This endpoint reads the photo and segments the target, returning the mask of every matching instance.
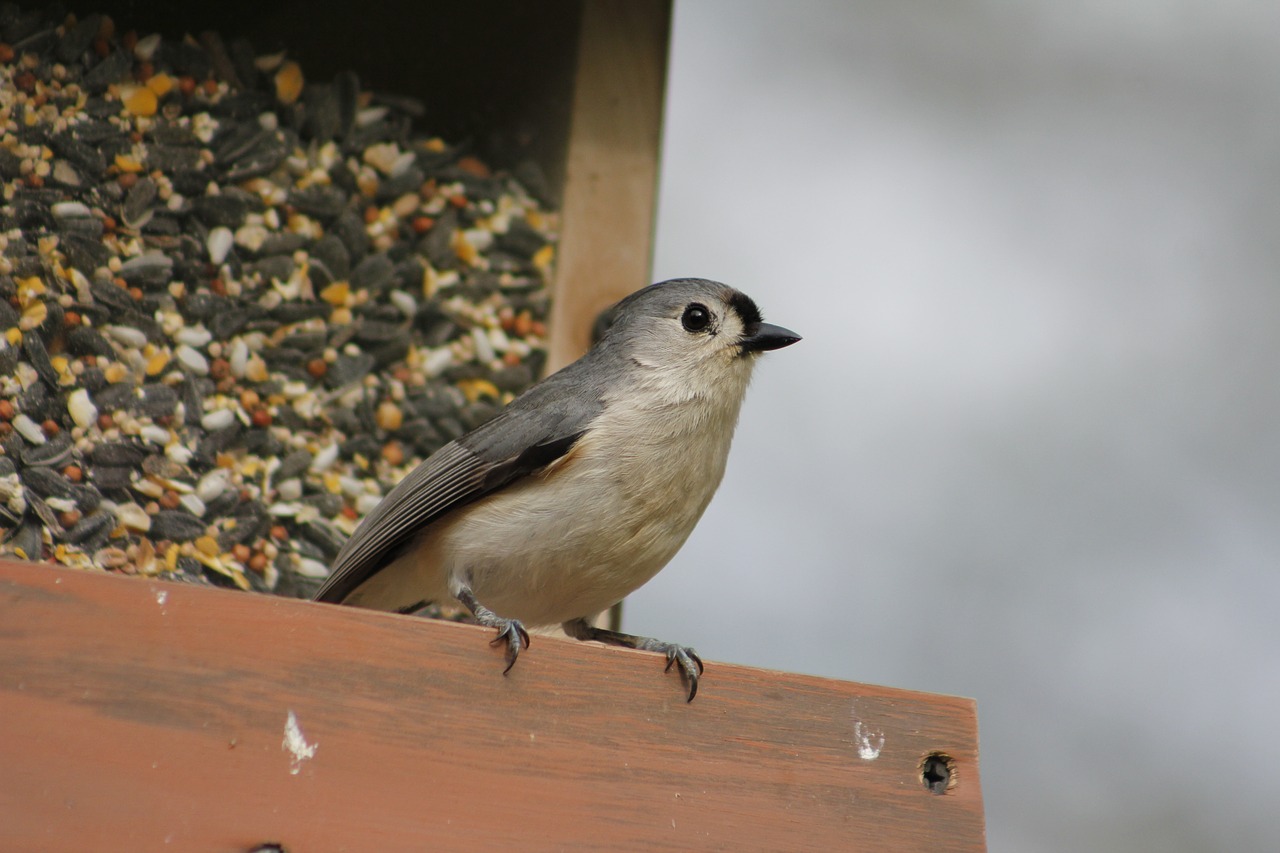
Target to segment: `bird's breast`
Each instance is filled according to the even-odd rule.
[[[466,509],[448,527],[442,552],[452,574],[469,577],[477,597],[497,613],[524,619],[531,624],[556,623],[602,611],[647,581],[675,555],[698,521],[722,479],[736,416],[705,407],[687,406],[665,411],[615,409],[600,416],[565,458]]]

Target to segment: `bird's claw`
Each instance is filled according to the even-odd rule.
[[[498,633],[489,645],[496,646],[505,642],[507,647],[506,654],[507,665],[503,671],[504,676],[510,671],[522,649],[527,648],[530,644],[529,634],[519,620],[499,617],[478,601],[469,585],[462,584],[454,594],[457,599],[471,612],[478,624],[497,629]]]
[[[665,644],[667,648],[660,650],[665,652],[667,659],[667,664],[664,671],[669,672],[674,664],[679,663],[682,676],[687,680],[689,687],[687,702],[691,702],[696,695],[699,677],[705,670],[702,660],[692,648],[673,644]]]
[[[490,646],[496,646],[505,642],[507,647],[506,656],[507,664],[503,671],[504,676],[510,671],[521,651],[530,646],[530,638],[528,632],[518,620],[512,619],[506,619],[503,624],[498,626],[498,635],[491,641]]]
[[[669,672],[674,664],[679,663],[681,676],[689,684],[687,701],[691,702],[696,695],[699,677],[705,670],[702,660],[692,648],[647,637],[632,635],[593,626],[585,619],[580,618],[563,623],[563,629],[568,636],[578,640],[602,642],[634,649],[664,654],[668,660],[664,671]]]

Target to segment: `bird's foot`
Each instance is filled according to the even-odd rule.
[[[511,670],[521,651],[530,645],[529,634],[520,621],[498,616],[478,601],[470,588],[464,585],[455,594],[458,599],[473,615],[478,624],[497,629],[499,634],[491,641],[490,646],[496,646],[505,642],[506,646],[506,666],[503,671],[504,676]]]
[[[691,702],[697,693],[699,678],[705,669],[702,661],[693,648],[646,637],[642,637],[591,626],[584,618],[564,623],[563,628],[568,635],[578,640],[593,640],[620,646],[665,654],[667,658],[666,671],[670,671],[673,665],[679,664],[679,672],[688,686],[687,702]]]
[[[688,685],[689,691],[687,701],[691,702],[697,693],[698,681],[705,668],[702,661],[693,648],[671,643],[650,639],[638,648],[665,654],[667,658],[667,663],[664,671],[669,672],[674,664],[679,663],[681,675]]]
[[[518,620],[497,617],[497,624],[489,626],[498,628],[498,635],[490,642],[490,646],[496,646],[505,642],[507,647],[506,654],[507,664],[503,671],[504,676],[510,671],[521,651],[530,645],[529,633]]]

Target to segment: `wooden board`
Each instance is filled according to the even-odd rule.
[[[985,849],[973,701],[709,662],[697,699],[690,705],[658,655],[538,636],[507,677],[486,629],[195,586],[0,560],[0,816],[5,850],[245,850],[271,840],[291,851],[491,849],[551,850],[811,850],[974,851]],[[921,783],[921,760],[936,751],[954,758],[953,788],[934,794]]]
[[[650,282],[671,6],[669,0],[585,0],[583,11],[567,156],[563,216],[549,344],[548,373],[580,357],[589,346],[592,326],[599,311]]]

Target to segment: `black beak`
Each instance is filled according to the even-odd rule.
[[[752,334],[742,339],[739,345],[743,354],[780,349],[800,341],[801,337],[788,329],[768,323],[760,323]]]

